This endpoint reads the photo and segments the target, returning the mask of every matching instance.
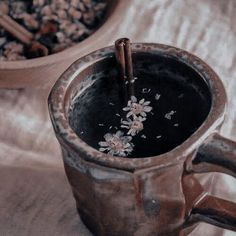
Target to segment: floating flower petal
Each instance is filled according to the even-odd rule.
[[[139,117],[135,117],[134,120],[128,119],[127,121],[125,120],[120,123],[122,123],[121,128],[124,128],[129,129],[128,133],[126,134],[133,136],[134,136],[142,130],[143,130],[144,126],[143,125],[143,121],[147,120],[145,119],[147,118]]]
[[[130,136],[124,136],[124,134],[123,132],[118,130],[115,134],[108,133],[104,135],[104,137],[105,141],[98,142],[100,147],[98,151],[105,152],[114,156],[120,156],[124,157],[130,154],[133,150],[133,146],[135,146],[131,143],[132,137]]]
[[[127,118],[131,116],[136,117],[139,115],[143,117],[146,117],[146,113],[150,112],[152,109],[152,107],[148,105],[151,103],[149,101],[145,101],[145,99],[141,99],[138,103],[137,100],[138,99],[134,96],[131,96],[131,100],[128,101],[127,107],[123,108],[123,112],[124,111],[128,112],[126,116]]]

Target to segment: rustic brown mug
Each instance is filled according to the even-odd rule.
[[[228,229],[236,231],[236,204],[232,202],[209,195],[207,189],[203,188],[194,176],[195,173],[216,172],[225,173],[236,177],[236,143],[223,137],[218,133],[224,119],[226,103],[226,94],[221,81],[214,71],[204,62],[192,54],[177,48],[158,44],[136,43],[132,44],[134,67],[134,71],[141,67],[142,71],[155,70],[155,65],[160,58],[167,58],[177,64],[174,70],[180,73],[188,73],[196,77],[191,82],[199,91],[209,106],[208,114],[195,132],[183,142],[168,152],[153,157],[133,158],[124,158],[116,157],[100,152],[86,143],[76,134],[71,125],[69,119],[70,108],[73,101],[80,92],[85,90],[93,81],[101,79],[102,74],[107,73],[107,68],[114,67],[114,47],[109,47],[98,50],[78,60],[69,67],[55,84],[49,97],[49,111],[55,132],[62,149],[65,170],[77,204],[77,208],[82,220],[94,235],[134,235],[138,236],[149,235],[187,235],[200,222],[205,222]],[[142,67],[150,56],[149,64]]]

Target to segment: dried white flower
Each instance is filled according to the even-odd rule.
[[[126,116],[127,116],[127,118],[131,116],[136,117],[139,115],[143,117],[146,117],[146,113],[150,112],[152,109],[152,107],[147,105],[151,104],[150,103],[150,101],[145,101],[145,99],[141,99],[138,103],[137,100],[138,99],[134,96],[131,96],[131,100],[128,101],[127,107],[123,108],[124,111],[129,111]]]
[[[0,37],[0,47],[1,47],[5,44],[7,40],[6,41],[6,37]]]
[[[132,137],[130,136],[124,136],[124,134],[122,131],[118,131],[114,134],[108,133],[104,135],[104,137],[105,141],[98,142],[100,146],[99,151],[103,152],[107,152],[108,154],[124,157],[131,153],[133,150],[133,146],[135,146],[131,143]]]
[[[61,32],[57,32],[56,35],[57,39],[59,43],[63,43],[65,40],[65,35]]]
[[[4,45],[6,46],[4,46],[5,52],[15,53],[19,53],[19,54],[23,52],[23,45],[19,43],[13,41],[11,42],[10,42]]]
[[[165,118],[169,120],[171,120],[172,116],[173,115],[177,112],[175,111],[171,110],[173,111],[169,111],[171,112],[165,114]]]
[[[137,81],[138,78],[137,77],[133,77],[133,80],[132,78],[131,83],[134,83],[136,79]]]
[[[151,90],[152,89],[144,88],[142,89],[142,93],[149,93]]]
[[[129,129],[128,133],[126,134],[134,136],[142,130],[143,130],[144,126],[143,125],[143,121],[147,120],[145,119],[147,118],[139,117],[135,117],[134,120],[128,119],[127,121],[125,120],[121,121],[122,125],[120,126],[123,128]]]
[[[155,100],[159,100],[161,96],[160,94],[156,93],[155,98]]]

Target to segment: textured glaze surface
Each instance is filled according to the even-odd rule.
[[[142,57],[138,57],[144,53],[153,58],[157,56],[165,58],[171,58],[189,67],[195,70],[201,76],[194,79],[205,81],[205,83],[198,82],[199,87],[209,91],[211,98],[211,107],[209,113],[200,127],[185,141],[170,151],[156,156],[139,158],[115,157],[100,152],[90,146],[79,137],[71,127],[69,123],[71,107],[74,98],[96,80],[101,80],[103,71],[108,69],[104,64],[104,58],[114,58],[114,46],[100,49],[74,62],[58,80],[52,89],[48,99],[50,115],[55,132],[62,149],[66,173],[72,188],[80,217],[93,234],[99,236],[140,235],[165,235],[174,236],[186,234],[183,229],[190,230],[198,223],[205,222],[236,231],[236,203],[211,196],[194,177],[193,173],[217,172],[226,173],[236,177],[236,143],[223,138],[217,133],[224,119],[226,102],[226,95],[223,85],[218,77],[210,67],[194,55],[177,48],[159,44],[135,43],[130,46],[138,61],[142,63]]]
[[[46,100],[49,90],[47,86],[39,88],[20,90],[0,90],[1,115],[0,142],[0,161],[1,165],[0,170],[1,183],[0,192],[0,217],[1,233],[7,236],[45,235],[54,234],[61,236],[68,235],[80,235],[87,236],[91,235],[86,229],[77,216],[73,199],[64,171],[59,146],[56,140],[48,118]],[[187,0],[177,0],[173,1],[151,0],[148,5],[144,0],[132,0],[132,4],[127,14],[123,15],[123,23],[116,27],[110,39],[104,41],[102,47],[113,43],[119,37],[126,36],[131,38],[133,42],[159,42],[183,48],[196,54],[209,64],[220,76],[226,86],[229,103],[229,107],[226,120],[222,128],[222,134],[236,140],[236,79],[236,54],[235,45],[236,37],[235,24],[236,20],[235,16],[236,4],[235,0]],[[205,186],[211,185],[211,193],[221,197],[225,197],[229,200],[236,201],[236,194],[235,181],[231,177],[213,174],[213,178],[206,174],[198,176]],[[207,224],[202,224],[190,235],[197,236],[201,235],[216,236],[235,236],[236,234],[230,231],[223,231]],[[27,73],[19,77],[27,82]],[[88,46],[85,53],[93,50]]]
[[[158,44],[153,44],[143,43],[145,44],[134,43],[132,46],[133,53],[139,53],[148,52],[155,55],[160,55],[170,57],[193,68],[195,70],[205,79],[211,91],[212,97],[212,107],[207,118],[199,129],[187,140],[182,144],[166,154],[159,155],[158,158],[144,158],[140,159],[134,158],[133,159],[123,158],[122,159],[102,154],[102,153],[89,146],[78,137],[68,124],[67,117],[68,110],[70,106],[70,101],[79,87],[81,86],[78,81],[83,81],[83,76],[78,76],[89,64],[103,60],[104,58],[114,56],[114,47],[109,47],[98,50],[78,60],[71,65],[55,84],[49,98],[49,108],[56,132],[60,139],[63,138],[66,144],[76,148],[74,149],[87,160],[107,166],[124,169],[133,170],[146,167],[150,167],[164,160],[167,164],[169,159],[172,161],[177,157],[182,155],[184,147],[184,155],[188,155],[190,153],[208,136],[210,132],[216,129],[222,122],[224,118],[226,102],[226,93],[220,80],[213,70],[205,63],[203,61],[187,52],[174,47]],[[90,79],[86,84],[86,79],[83,86],[91,83]]]
[[[184,64],[169,57],[163,57],[146,53],[134,53],[133,58],[134,74],[136,78],[134,90],[136,96],[151,102],[153,111],[149,117],[143,134],[148,134],[148,148],[146,148],[147,144],[147,140],[142,137],[137,137],[133,140],[135,144],[135,149],[128,157],[146,157],[164,153],[173,149],[184,141],[202,124],[209,112],[211,101],[211,96],[205,82],[196,71],[188,67]],[[83,84],[78,92],[76,84],[71,85],[72,92],[71,101],[72,99],[68,117],[70,125],[77,135],[85,142],[94,148],[98,150],[98,145],[109,128],[109,132],[113,132],[118,128],[120,121],[120,115],[123,116],[122,109],[124,105],[120,96],[121,93],[119,87],[115,60],[114,56],[100,62],[99,65],[91,66],[83,71],[83,75],[79,75],[85,77]],[[171,122],[165,117],[167,113],[173,110],[176,112],[174,118]],[[154,98],[157,93],[161,95],[157,102]],[[144,86],[148,93],[143,93]],[[160,137],[157,142],[157,134]],[[89,75],[91,69],[93,74]],[[175,122],[177,126],[173,126]]]

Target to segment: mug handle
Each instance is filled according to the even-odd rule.
[[[188,225],[200,222],[204,222],[208,223],[228,229],[236,232],[236,203],[229,201],[216,197],[209,195],[205,192],[203,188],[197,180],[192,175],[191,181],[193,181],[192,185],[188,183],[186,186],[190,186],[186,189],[188,194],[192,195],[192,201],[188,217]],[[188,174],[214,172],[218,172],[227,174],[232,176],[236,178],[236,142],[223,137],[217,133],[216,133],[205,141],[199,148],[196,155],[193,160],[187,161],[185,168]],[[192,188],[194,185],[194,189]]]

